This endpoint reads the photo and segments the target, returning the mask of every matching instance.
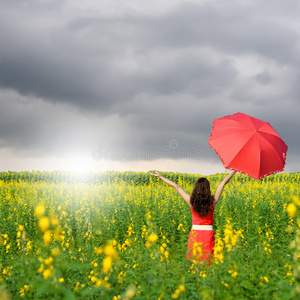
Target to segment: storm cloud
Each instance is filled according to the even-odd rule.
[[[0,147],[15,156],[26,159],[33,158],[65,157],[71,154],[89,155],[96,161],[100,159],[110,159],[129,162],[143,160],[168,159],[178,160],[185,159],[218,163],[219,159],[207,144],[213,119],[239,112],[243,112],[269,122],[282,137],[289,147],[287,158],[287,171],[299,171],[300,106],[299,101],[300,59],[300,24],[298,20],[300,5],[294,1],[210,1],[172,1],[144,3],[140,1],[128,1],[126,5],[113,1],[25,1],[2,1],[0,13]],[[19,168],[11,161],[11,170]]]

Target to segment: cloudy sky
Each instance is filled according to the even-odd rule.
[[[152,169],[207,174],[223,172],[224,168],[215,152],[207,144],[213,120],[239,111],[269,122],[288,145],[286,172],[300,171],[300,20],[300,2],[292,0],[199,1],[191,0],[153,0],[149,1],[133,0],[21,0],[1,0],[0,9],[0,171],[7,171],[59,169],[81,171],[125,170],[144,171]]]

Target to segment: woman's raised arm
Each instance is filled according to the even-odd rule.
[[[216,204],[219,200],[222,193],[224,187],[230,180],[236,172],[237,171],[231,171],[227,177],[220,183],[214,195],[214,204]]]
[[[151,175],[159,178],[169,185],[169,186],[174,187],[177,191],[182,197],[189,205],[190,207],[190,195],[185,192],[179,185],[164,177],[159,173],[156,170],[156,173],[154,174],[150,172],[148,173]]]

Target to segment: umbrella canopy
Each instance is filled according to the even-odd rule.
[[[286,154],[288,147],[268,122],[260,120],[243,113],[238,113],[214,120],[211,133],[208,142],[210,146],[217,153],[225,167],[248,175],[256,179],[260,179],[273,173],[283,171],[285,163]]]

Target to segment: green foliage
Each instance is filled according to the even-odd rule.
[[[149,185],[152,181],[157,182],[158,178],[153,178],[149,173],[143,172],[135,172],[131,171],[123,172],[114,171],[96,172],[91,172],[84,174],[80,174],[72,172],[60,171],[44,172],[36,171],[28,172],[30,171],[16,172],[9,171],[7,172],[0,172],[0,181],[9,182],[13,181],[16,182],[52,182],[57,183],[61,182],[72,183],[84,182],[87,183],[120,182],[122,181],[130,184],[139,185]],[[193,174],[173,172],[160,172],[163,176],[177,183],[183,182],[186,184],[194,184],[198,178],[204,176],[200,174]],[[259,180],[264,183],[271,183],[284,181],[287,182],[298,183],[300,179],[300,173],[285,173],[281,174],[274,174]],[[213,175],[207,176],[212,183],[218,182],[224,178],[226,174],[221,173]],[[255,180],[243,174],[239,174],[239,182],[243,183],[252,182]]]
[[[292,274],[294,251],[288,247],[295,238],[295,231],[286,229],[296,225],[294,220],[286,212],[286,207],[294,196],[299,197],[298,173],[273,175],[259,181],[237,174],[225,188],[214,214],[216,242],[223,242],[222,250],[224,255],[224,262],[197,266],[186,260],[186,246],[191,224],[191,214],[188,206],[172,188],[146,173],[122,172],[107,172],[80,177],[67,173],[57,172],[44,173],[40,172],[2,173],[0,184],[0,299],[77,299],[159,299],[277,299],[290,299],[295,287],[295,281]],[[190,194],[199,175],[174,173],[161,173],[166,177],[177,182]],[[45,232],[40,230],[39,223],[43,216],[49,219],[50,243],[45,242]],[[212,192],[226,175],[217,174],[209,177]],[[112,266],[107,273],[103,269],[105,257],[112,257]],[[237,238],[236,244],[229,245],[226,241],[228,234]],[[112,245],[118,256],[104,252],[107,245]],[[39,205],[46,209],[39,217],[34,209]]]

